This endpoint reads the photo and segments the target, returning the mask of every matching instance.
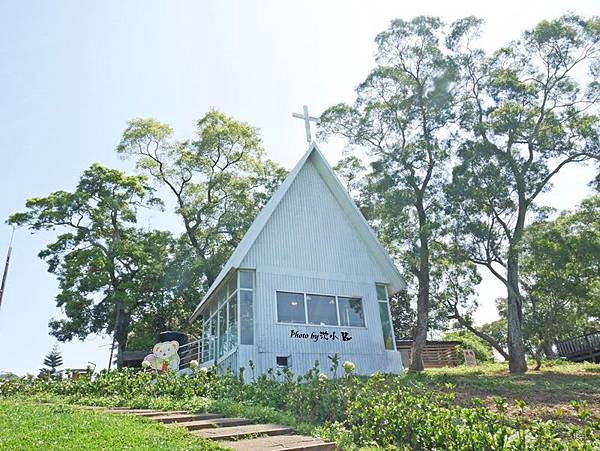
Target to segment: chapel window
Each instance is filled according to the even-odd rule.
[[[325,325],[332,325],[337,326],[338,324],[336,302],[336,298],[333,296],[307,294],[306,296],[308,319],[308,324]]]
[[[391,319],[387,291],[387,287],[382,284],[377,284],[376,288],[380,318],[382,326],[383,337],[385,349],[391,350],[395,349]]]
[[[254,279],[255,275],[253,271],[243,270],[238,271],[239,293],[239,306],[240,328],[240,344],[245,345],[254,345],[254,312],[253,308],[254,288]]]
[[[304,295],[303,293],[294,293],[277,291],[277,317],[278,322],[285,323],[303,324],[306,323],[306,315]]]
[[[340,326],[360,327],[364,327],[365,323],[361,298],[338,297],[338,306],[340,322]]]

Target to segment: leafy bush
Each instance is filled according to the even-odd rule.
[[[465,349],[470,349],[474,351],[476,358],[478,362],[493,362],[493,352],[491,346],[486,342],[471,332],[466,330],[452,331],[444,335],[444,340],[452,340],[461,342],[457,349],[459,361],[464,364],[464,356],[462,351]]]
[[[321,431],[323,436],[345,443],[346,447],[378,445],[386,449],[417,450],[465,449],[490,450],[595,450],[600,443],[594,432],[592,424],[588,424],[580,430],[566,428],[551,421],[543,422],[529,419],[523,414],[524,402],[518,402],[519,414],[514,420],[505,415],[506,402],[499,398],[497,402],[498,413],[488,410],[480,400],[475,400],[469,408],[455,404],[453,393],[441,393],[425,390],[419,386],[407,387],[399,378],[386,378],[380,375],[375,375],[359,387],[351,404],[344,421],[328,425]]]
[[[48,400],[60,399],[69,403],[185,410],[200,412],[212,411],[234,416],[247,416],[256,420],[292,424],[307,433],[321,425],[319,435],[337,440],[341,449],[375,446],[400,450],[473,449],[518,450],[591,450],[600,448],[599,421],[592,419],[586,404],[577,404],[579,425],[569,426],[554,422],[529,419],[523,414],[524,403],[519,403],[517,417],[506,414],[506,402],[498,398],[495,412],[476,401],[472,406],[460,406],[454,401],[453,388],[450,384],[443,391],[426,389],[417,379],[377,374],[369,378],[352,376],[353,364],[345,363],[343,377],[329,379],[323,376],[317,363],[306,375],[296,376],[287,370],[270,371],[245,383],[243,376],[236,376],[229,371],[219,375],[216,370],[195,370],[190,377],[177,376],[173,373],[158,375],[152,372],[120,371],[106,371],[81,377],[77,380],[26,377],[0,383],[0,397],[25,396]],[[332,361],[332,373],[337,374],[338,360]]]

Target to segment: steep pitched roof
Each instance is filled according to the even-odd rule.
[[[392,294],[407,287],[405,282],[390,256],[380,243],[375,234],[339,180],[314,141],[308,150],[287,177],[265,206],[259,213],[239,244],[224,266],[219,274],[192,315],[191,320],[195,319],[201,308],[210,296],[214,293],[231,271],[239,268],[242,262],[275,210],[287,192],[306,162],[310,159],[326,184],[367,246],[375,260],[385,271],[389,278],[388,292]]]

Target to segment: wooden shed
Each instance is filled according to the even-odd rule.
[[[458,341],[431,341],[427,340],[423,354],[423,363],[425,368],[453,367],[459,365],[457,346],[462,343]],[[411,351],[413,340],[396,340],[396,346],[401,355],[403,367],[409,367],[412,358]]]

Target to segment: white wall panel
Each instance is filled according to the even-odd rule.
[[[313,364],[315,359],[320,360],[322,369],[328,370],[330,363],[326,356],[339,353],[342,361],[353,360],[360,374],[370,374],[376,371],[401,372],[400,353],[385,351],[374,283],[387,281],[385,274],[370,255],[367,246],[353,228],[345,213],[309,159],[260,234],[243,261],[241,267],[256,269],[256,281],[254,305],[255,331],[255,350],[241,353],[238,365],[248,368],[247,359],[253,354],[259,373],[275,366],[275,356],[292,356],[292,371],[297,374],[305,373]],[[276,290],[359,297],[363,298],[363,306],[366,328],[277,324],[276,309]],[[291,330],[309,334],[322,331],[337,332],[338,340],[332,341],[290,338]],[[340,339],[341,331],[348,331],[353,340],[344,342]]]

